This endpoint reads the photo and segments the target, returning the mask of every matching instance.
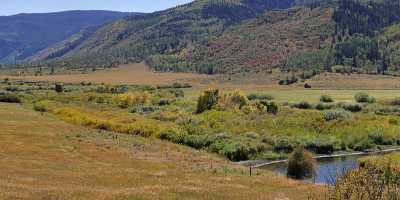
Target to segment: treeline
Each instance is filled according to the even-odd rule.
[[[330,45],[326,45],[320,49],[310,51],[302,52],[286,60],[283,64],[285,70],[313,70],[333,72],[350,73],[356,72],[361,73],[376,73],[381,74],[396,73],[397,67],[400,63],[396,62],[395,53],[396,49],[390,49],[390,41],[386,36],[384,32],[386,28],[400,21],[400,0],[370,1],[346,0],[341,0],[333,15],[333,19],[336,24],[335,31],[332,35],[332,41]]]
[[[344,36],[357,34],[361,34],[372,37],[379,33],[382,29],[395,23],[400,20],[400,15],[398,15],[400,8],[400,0],[367,1],[350,0],[341,0],[339,4],[339,8],[334,12],[333,18],[337,24],[336,29],[335,35]]]

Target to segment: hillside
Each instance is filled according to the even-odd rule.
[[[258,18],[234,27],[225,32],[220,36],[206,43],[190,48],[178,55],[160,56],[156,56],[149,59],[149,63],[158,70],[162,71],[175,70],[174,66],[181,62],[191,70],[199,71],[198,66],[204,66],[211,71],[206,73],[235,73],[241,70],[250,71],[264,71],[279,66],[283,62],[294,56],[311,51],[318,55],[319,49],[330,44],[330,36],[334,29],[334,23],[331,19],[334,10],[327,8],[322,8],[312,9],[304,7],[295,7],[284,11],[275,11],[269,12]]]
[[[85,28],[99,26],[103,24],[117,19],[121,17],[129,15],[129,13],[125,13],[106,11],[67,11],[65,12],[34,14],[21,14],[10,16],[0,16],[0,62],[7,62],[11,63],[15,61],[21,61],[33,55],[37,52],[69,37],[79,32]]]
[[[220,35],[229,27],[260,15],[264,13],[264,11],[274,9],[284,9],[290,7],[294,2],[294,0],[270,0],[266,1],[254,0],[199,0],[191,3],[166,10],[142,16],[138,16],[126,17],[116,22],[103,27],[93,34],[89,39],[67,54],[68,59],[79,63],[83,60],[87,60],[88,56],[92,65],[103,63],[104,59],[97,61],[96,58],[102,57],[107,57],[110,63],[123,63],[140,61],[151,55],[176,53],[189,46],[205,43],[211,39]]]
[[[395,0],[364,1],[344,0],[335,1],[307,0],[287,0],[283,1],[273,0],[199,0],[167,10],[144,15],[128,16],[95,29],[86,29],[46,49],[31,57],[33,61],[48,61],[32,64],[36,69],[59,67],[67,70],[76,69],[90,69],[115,67],[121,64],[134,63],[145,61],[154,71],[193,72],[209,74],[221,73],[236,74],[244,72],[267,72],[278,71],[292,74],[293,80],[303,79],[322,72],[380,74],[398,75],[400,63],[397,47],[399,27],[400,18],[396,13],[400,12],[400,4]],[[16,67],[25,68],[27,64]],[[290,85],[292,81],[284,81]]]

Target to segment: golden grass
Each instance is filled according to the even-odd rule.
[[[35,81],[65,82],[66,83],[79,83],[83,81],[96,83],[117,84],[122,84],[143,85],[148,84],[155,85],[170,84],[176,82],[198,82],[202,79],[206,79],[209,76],[190,73],[157,73],[150,71],[146,65],[142,63],[134,64],[122,65],[121,67],[114,69],[97,71],[97,72],[86,74],[77,74],[55,75],[33,76],[9,76],[10,79],[20,80]]]
[[[212,155],[154,139],[147,139],[140,137],[101,132],[74,126],[63,122],[48,114],[42,115],[27,108],[14,104],[0,104],[0,199],[272,199],[306,199],[308,192],[320,193],[322,189],[320,186],[310,185],[290,180],[268,172],[264,172],[257,176],[249,177],[243,173],[245,169]],[[213,169],[209,169],[212,160]]]

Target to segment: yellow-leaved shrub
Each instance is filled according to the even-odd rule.
[[[147,104],[151,102],[151,95],[149,92],[145,91],[146,92],[131,92],[117,95],[113,97],[113,103],[117,105],[122,108],[126,108],[139,105]]]

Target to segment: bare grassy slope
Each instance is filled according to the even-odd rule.
[[[43,116],[19,105],[11,104],[0,104],[0,199],[274,199],[306,199],[308,191],[317,192],[322,188],[293,181],[268,173],[253,177],[249,177],[241,173],[243,169],[208,154],[199,152],[180,146],[162,142],[152,139],[120,135],[115,139],[116,135],[109,133],[103,133],[74,126],[60,121],[49,115]],[[210,160],[213,160],[213,170],[210,169]]]

